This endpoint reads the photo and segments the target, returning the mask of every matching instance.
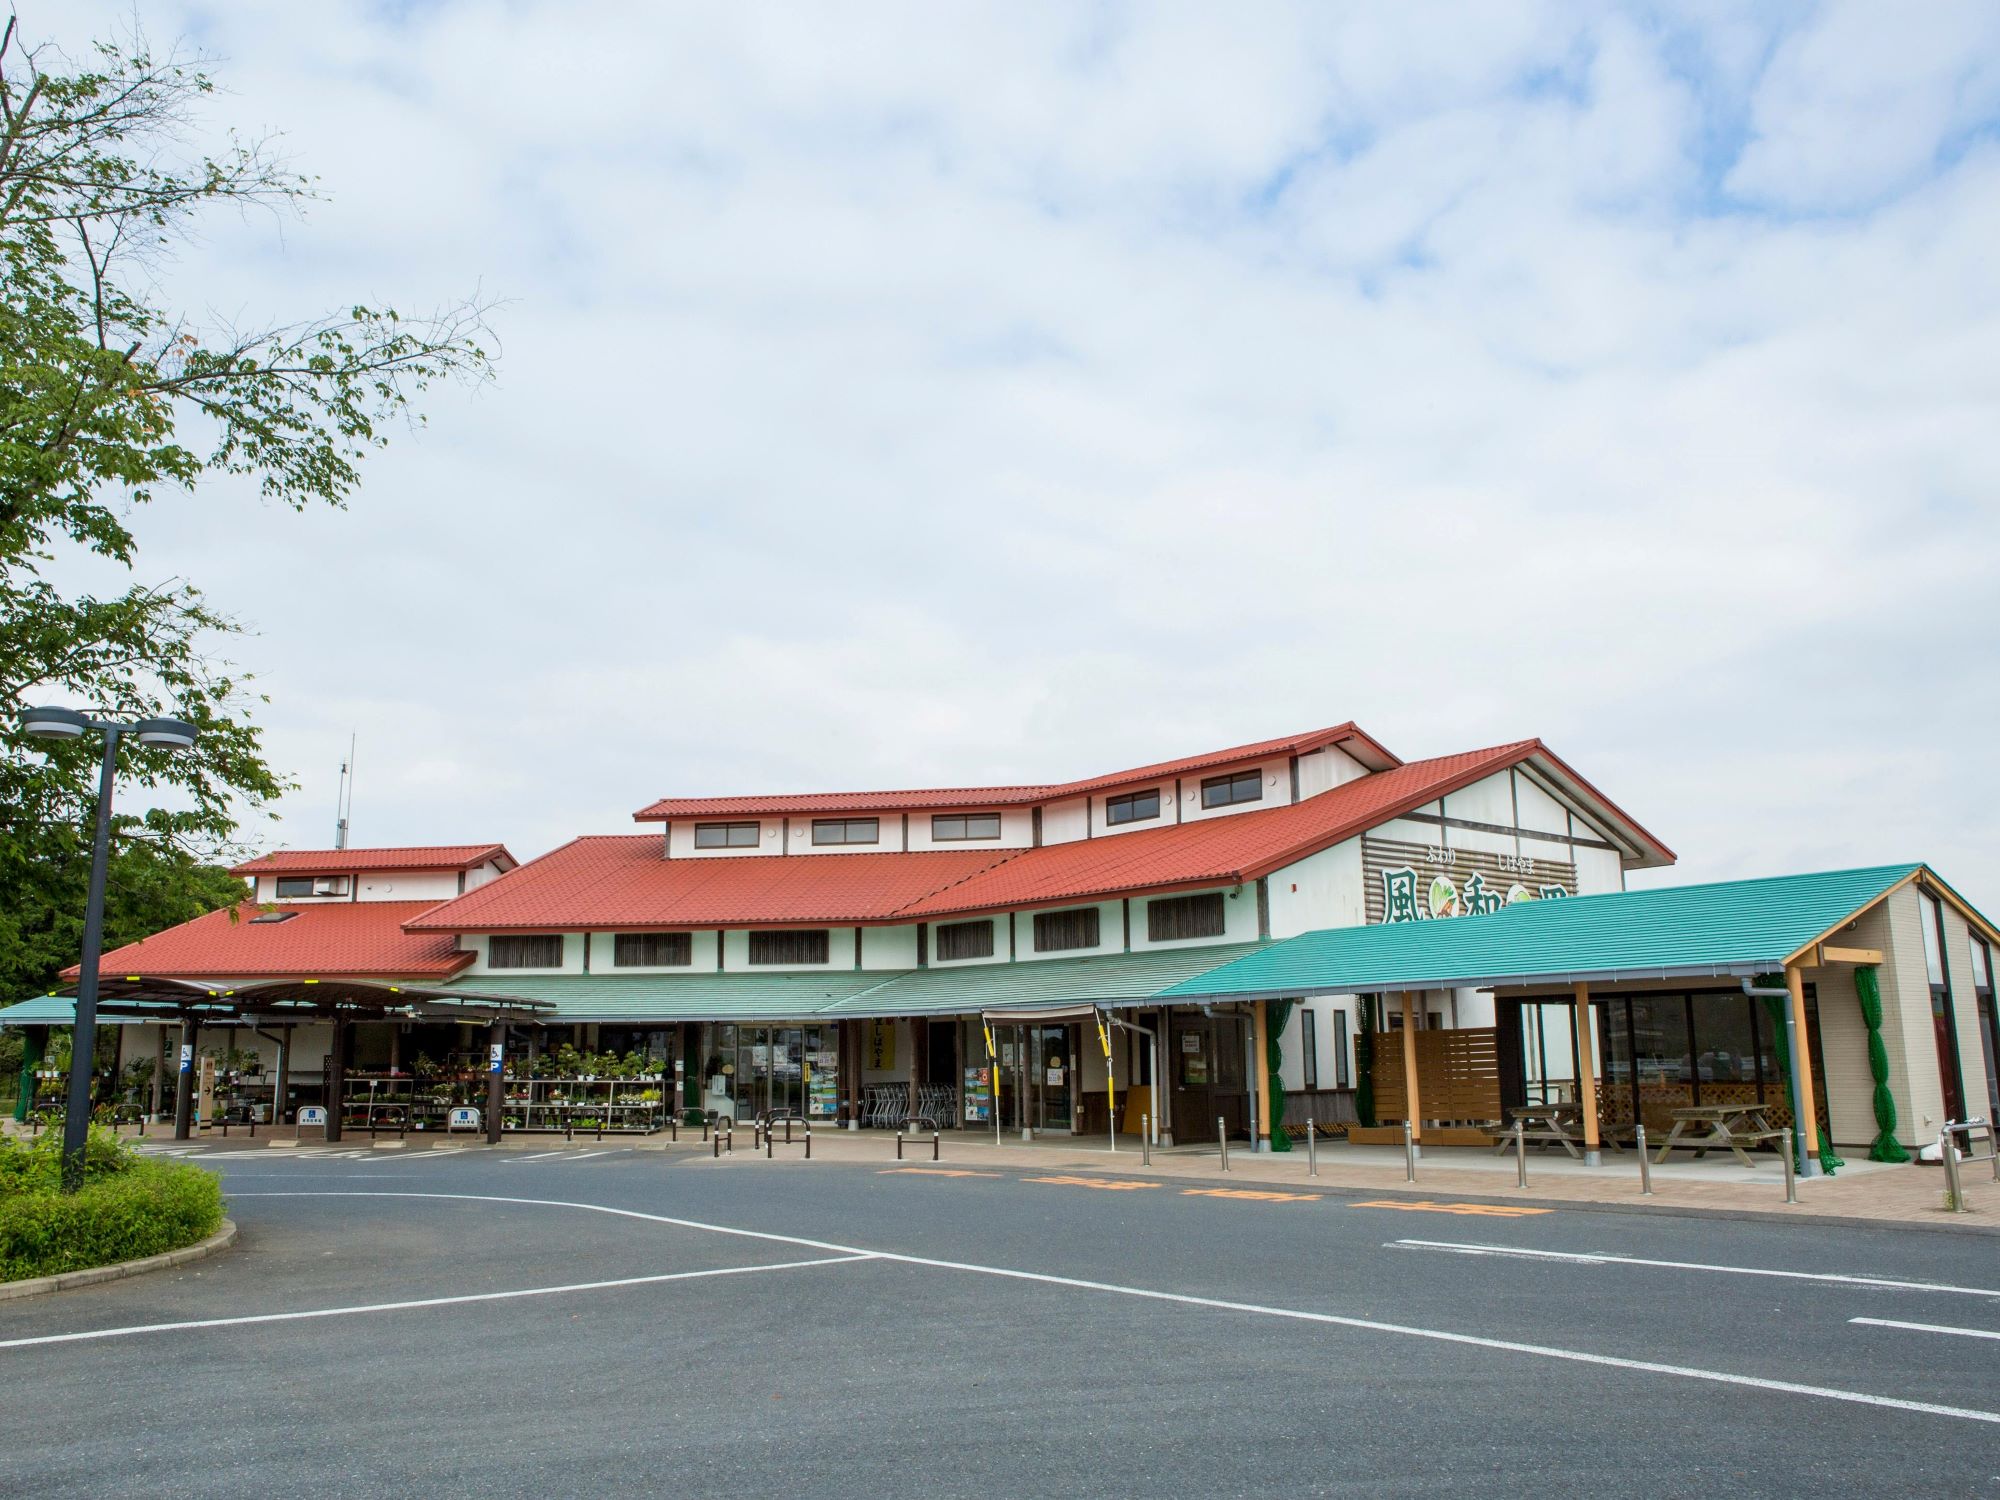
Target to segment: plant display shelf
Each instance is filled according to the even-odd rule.
[[[508,1077],[506,1083],[503,1128],[510,1131],[605,1134],[652,1134],[666,1128],[671,1084],[662,1074],[625,1078],[559,1077]]]

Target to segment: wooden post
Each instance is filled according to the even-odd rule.
[[[1798,1125],[1803,1129],[1804,1151],[1797,1168],[1801,1176],[1817,1175],[1819,1151],[1815,1102],[1815,1091],[1810,1052],[1801,968],[1794,965],[1786,968],[1786,982],[1790,997],[1793,1037],[1791,1065],[1794,1082],[1795,1106],[1799,1112]]]
[[[1601,1140],[1595,1072],[1595,1056],[1591,1020],[1591,1004],[1587,982],[1577,981],[1574,986],[1574,1008],[1573,1027],[1578,1065],[1578,1092],[1584,1130],[1585,1160],[1588,1165],[1601,1165]]]
[[[1268,1081],[1268,1036],[1267,1001],[1257,999],[1252,1006],[1252,1064],[1251,1079],[1256,1110],[1252,1150],[1259,1149],[1270,1140],[1271,1126]]]
[[[1416,1022],[1416,1004],[1414,992],[1406,990],[1402,992],[1402,1040],[1406,1101],[1406,1117],[1410,1125],[1413,1141],[1420,1142],[1422,1137],[1422,1121],[1415,1036]]]

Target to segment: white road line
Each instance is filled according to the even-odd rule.
[[[343,1316],[576,1293],[649,1284],[845,1264],[874,1258],[864,1253],[812,1260],[659,1274],[564,1285],[373,1304],[130,1326],[23,1338],[0,1341],[0,1350],[117,1338],[156,1333],[329,1318]]]
[[[604,1149],[585,1152],[567,1157],[571,1161],[580,1161],[611,1154],[619,1154],[613,1149]]]
[[[593,1204],[491,1195],[369,1191],[358,1193],[307,1191],[239,1194],[235,1197],[388,1197],[487,1202],[575,1209],[720,1234],[827,1251],[840,1255],[1104,1293],[1152,1301],[1279,1318],[1599,1367],[1619,1369],[1877,1408],[1919,1413],[2000,1426],[2000,1412],[1941,1404],[1682,1365],[1630,1359],[1556,1347],[1345,1316],[1198,1296],[1006,1268],[922,1257]]]
[[[2000,1341],[2000,1330],[1975,1329],[1913,1322],[1862,1317],[1847,1320],[1853,1324]]]
[[[1841,1273],[1821,1273],[1644,1258],[1609,1253],[1565,1252],[1492,1244],[1403,1239],[1385,1243],[1385,1248],[1421,1249],[1461,1255],[1526,1259],[1585,1265],[1617,1265],[1673,1269],[1857,1286],[1878,1289],[1919,1291],[1994,1298],[2000,1298],[2000,1288],[1984,1288]]]
[[[511,1156],[504,1159],[510,1164],[543,1160],[553,1157],[564,1155],[565,1151],[557,1150],[527,1155]]]

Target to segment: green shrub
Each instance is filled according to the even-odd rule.
[[[60,1140],[47,1135],[28,1145],[15,1140],[0,1141],[0,1282],[49,1275],[154,1255],[192,1244],[217,1231],[223,1216],[219,1178],[192,1165],[144,1159],[106,1132],[92,1131],[83,1186],[74,1195],[60,1192]]]

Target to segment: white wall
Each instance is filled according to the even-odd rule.
[[[1096,954],[1123,951],[1123,933],[1121,903],[1115,900],[1095,904],[1099,913],[1099,946],[1086,949],[1073,949],[1038,954],[1034,947],[1034,912],[1018,912],[1013,914],[1015,925],[1015,948],[1017,959],[1024,961],[1036,959],[1081,957]]]
[[[1308,856],[1271,874],[1267,881],[1271,936],[1280,939],[1311,930],[1362,924],[1365,920],[1365,887],[1360,838],[1355,838]]]
[[[1291,801],[1289,757],[1279,757],[1249,766],[1211,769],[1182,778],[1184,797],[1181,808],[1182,822],[1192,822],[1288,805]],[[1263,783],[1262,800],[1209,809],[1201,807],[1200,782],[1222,775],[1253,770],[1258,771]]]
[[[1131,898],[1131,915],[1131,947],[1133,951],[1181,948],[1254,941],[1258,936],[1257,898],[1254,883],[1222,889],[1225,932],[1220,936],[1155,942],[1148,939],[1149,921],[1148,911],[1153,901],[1173,899],[1167,896]]]
[[[916,925],[862,928],[863,969],[912,969],[918,966],[917,929]]]
[[[378,871],[361,874],[356,899],[360,901],[446,901],[458,895],[458,871]]]
[[[1054,844],[1074,841],[1086,838],[1086,816],[1089,800],[1080,796],[1044,805],[1041,810],[1041,835],[1043,844]]]
[[[1300,755],[1298,760],[1301,801],[1370,774],[1368,768],[1336,746],[1328,746],[1321,750]]]

